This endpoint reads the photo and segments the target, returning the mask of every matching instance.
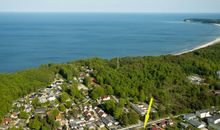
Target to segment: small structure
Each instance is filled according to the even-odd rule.
[[[194,120],[189,120],[188,123],[189,123],[193,126],[199,129],[204,128],[206,126],[204,122],[201,122],[197,120],[193,119]]]
[[[11,118],[14,119],[18,118],[18,114],[15,112],[14,112],[11,114]]]
[[[180,124],[185,130],[189,125],[188,124],[181,122]]]
[[[79,91],[80,90],[88,91],[88,89],[85,85],[81,84],[80,83],[77,87]]]
[[[200,118],[210,117],[211,115],[210,116],[210,111],[208,110],[199,110],[201,111],[196,111],[196,115]]]
[[[131,107],[139,114],[142,116],[144,116],[147,110],[147,107],[142,104],[143,105],[139,105],[131,103]]]
[[[173,121],[174,120],[169,119],[167,121],[166,119],[166,124],[172,126],[174,124]]]
[[[45,108],[41,108],[39,109],[35,109],[35,113],[38,114],[42,114],[46,113],[46,109]]]
[[[161,127],[164,128],[166,127],[166,121],[164,120],[162,120],[160,124]]]
[[[11,118],[4,118],[1,124],[6,125],[7,125],[11,122]]]
[[[107,118],[106,117],[102,117],[101,119],[104,124],[109,127],[113,125],[113,122]]]
[[[95,126],[91,123],[87,125],[88,129],[91,130],[91,129],[95,129]]]
[[[63,79],[58,79],[60,80],[55,80],[54,83],[56,85],[62,85],[64,81]]]
[[[97,121],[96,124],[99,128],[101,128],[105,127],[104,123],[101,121]]]
[[[208,118],[208,123],[216,124],[220,123],[220,115],[219,114]]]
[[[102,96],[98,99],[102,102],[107,101],[111,99],[111,97],[109,96]]]
[[[192,113],[188,114],[185,114],[183,117],[183,119],[187,120],[191,120],[196,118],[196,115]]]
[[[191,83],[199,85],[203,82],[204,82],[204,79],[200,78],[199,76],[193,75],[194,76],[189,76],[188,78],[191,82]]]

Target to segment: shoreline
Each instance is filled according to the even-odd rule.
[[[204,44],[200,45],[189,50],[184,51],[173,54],[174,55],[176,56],[184,54],[198,50],[204,48],[214,45],[218,43],[220,43],[220,37],[219,37],[214,40]],[[220,26],[219,24],[218,26]]]

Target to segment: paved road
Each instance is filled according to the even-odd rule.
[[[137,124],[132,125],[124,128],[118,130],[126,130],[135,129],[139,129],[143,128],[144,124],[142,121],[138,121],[140,122]],[[169,119],[171,118],[169,117],[164,117],[166,118],[157,119],[159,120],[149,121],[147,124],[147,126],[158,123],[164,120]],[[181,114],[179,115],[174,116],[172,117],[176,118],[185,114]]]

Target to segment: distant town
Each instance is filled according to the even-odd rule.
[[[82,66],[80,74],[78,77],[74,77],[72,81],[66,81],[58,75],[52,84],[46,87],[35,92],[29,94],[24,97],[19,99],[13,103],[13,108],[5,117],[0,125],[0,129],[22,129],[26,130],[35,129],[40,129],[40,124],[44,122],[44,120],[41,122],[38,120],[43,119],[55,128],[61,130],[61,129],[72,130],[82,130],[86,129],[91,130],[107,130],[105,129],[111,130],[122,129],[120,130],[133,129],[143,129],[143,120],[146,113],[148,109],[148,101],[144,102],[140,102],[136,103],[130,102],[130,107],[123,106],[125,112],[133,111],[139,116],[138,121],[134,124],[124,126],[112,115],[106,109],[103,105],[107,102],[113,101],[119,104],[121,101],[116,96],[112,95],[106,95],[99,97],[96,99],[91,98],[91,88],[88,87],[89,84],[98,85],[95,78],[91,76],[94,70],[89,68],[86,66]],[[148,122],[147,129],[152,130],[175,129],[180,129],[184,130],[193,129],[199,129],[204,130],[213,129],[220,130],[220,111],[213,106],[213,107],[209,109],[196,111],[193,113],[186,113],[178,115],[169,116],[164,118],[153,120],[152,119]],[[79,99],[73,98],[69,95],[65,95],[64,90],[71,87],[75,87],[72,93],[77,95],[77,91],[81,91],[82,95]],[[197,75],[188,76],[188,80],[192,83],[198,85],[203,84],[204,79],[201,78]],[[157,113],[158,111],[157,103],[154,103],[152,108],[151,113]],[[215,73],[220,76],[220,70]],[[90,79],[90,81],[85,81],[85,79]],[[214,92],[217,94],[219,92]]]

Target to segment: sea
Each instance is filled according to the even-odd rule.
[[[110,59],[110,58],[132,56],[154,56],[179,53],[179,52],[186,51],[215,39],[220,36],[220,26],[209,24],[183,22],[184,18],[220,18],[220,14],[182,14],[145,13],[0,13],[0,73],[8,73],[30,68],[35,68],[42,64],[55,63],[64,63],[70,61],[95,57]]]

